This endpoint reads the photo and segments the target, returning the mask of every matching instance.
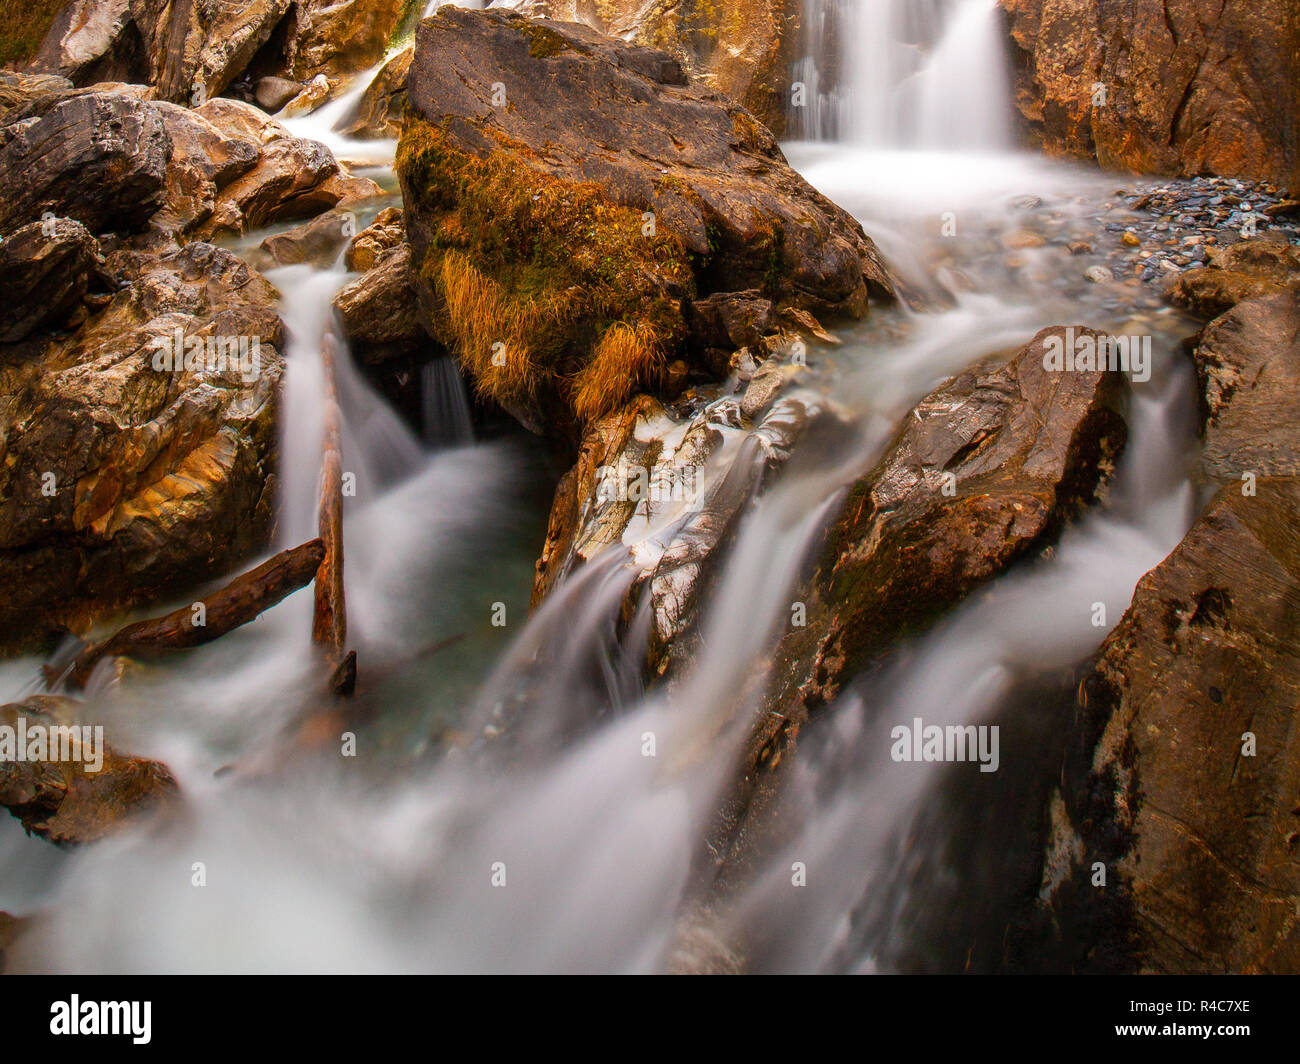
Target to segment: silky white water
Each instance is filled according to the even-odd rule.
[[[952,70],[1006,72],[983,3],[860,3],[857,48],[886,58],[870,98],[862,80],[841,81],[840,142],[790,144],[787,154],[815,185],[855,214],[905,276],[952,299],[944,312],[888,311],[841,331],[843,348],[813,350],[802,386],[852,423],[851,441],[829,456],[796,454],[744,517],[702,616],[702,653],[678,683],[647,693],[640,673],[647,619],[617,617],[637,557],[663,548],[677,526],[638,527],[561,585],[530,618],[525,604],[543,522],[522,503],[547,476],[522,443],[430,448],[367,386],[346,356],[339,370],[345,469],[358,474],[345,529],[348,610],[365,689],[368,667],[412,659],[449,637],[460,641],[378,685],[379,719],[360,732],[361,757],[320,756],[260,777],[213,772],[274,749],[311,676],[309,591],[297,593],[252,625],[96,699],[114,745],[166,761],[186,793],[180,814],[69,855],[24,837],[14,821],[0,823],[0,909],[41,916],[10,960],[20,970],[70,971],[656,971],[681,962],[684,911],[690,907],[695,861],[759,702],[738,692],[787,622],[797,573],[852,482],[874,462],[911,406],[944,379],[978,360],[1015,349],[1043,325],[1076,322],[1118,328],[1129,312],[1084,282],[1061,247],[1027,249],[1011,267],[998,238],[1027,224],[1013,198],[1032,193],[1056,225],[1085,224],[1101,211],[1114,179],[998,148],[1011,119],[1004,95],[981,97],[1000,114],[973,116],[978,151],[943,151],[944,102],[970,88]],[[897,848],[935,803],[941,768],[889,760],[888,726],[920,715],[930,723],[994,722],[1021,669],[1073,664],[1096,647],[1127,606],[1135,581],[1175,545],[1190,521],[1191,384],[1169,331],[1156,320],[1157,370],[1131,403],[1131,440],[1107,507],[1068,531],[1052,558],[995,580],[870,681],[823,710],[801,746],[788,798],[798,827],[790,845],[709,916],[706,938],[752,971],[886,970],[898,952],[894,920],[914,888]],[[296,267],[273,271],[290,337],[282,421],[280,545],[314,535],[323,388],[318,352],[344,272]],[[703,475],[706,486],[756,456],[739,429]],[[5,698],[29,684],[35,662],[0,668]],[[791,886],[792,862],[808,865],[808,887]],[[1097,601],[1106,604],[1107,627],[1091,623]],[[454,400],[431,404],[458,421]]]

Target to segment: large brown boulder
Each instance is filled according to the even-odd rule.
[[[1204,318],[1215,318],[1242,301],[1280,292],[1293,282],[1300,282],[1300,249],[1287,243],[1258,239],[1244,241],[1213,251],[1207,266],[1182,272],[1172,277],[1165,295],[1172,302]]]
[[[6,233],[41,218],[44,213],[74,218],[96,234],[108,231],[127,232],[143,227],[164,201],[168,165],[173,149],[164,121],[152,105],[122,94],[88,92],[45,94],[5,113],[0,130],[0,187],[6,192],[0,199],[0,233]]]
[[[163,763],[120,753],[103,740],[103,731],[80,723],[78,704],[69,698],[34,696],[22,702],[0,706],[0,727],[30,740],[25,752],[32,750],[32,737],[39,734],[46,744],[45,756],[36,760],[0,760],[0,803],[32,834],[61,846],[91,843],[175,802],[181,793],[173,776]],[[50,734],[57,736],[60,748],[57,752],[50,748]],[[75,729],[79,740],[74,746],[69,730],[56,733],[55,729]],[[63,753],[76,753],[79,759],[63,759]]]
[[[1079,686],[1077,754],[1061,777],[1068,822],[1057,826],[1058,849],[1074,872],[1049,897],[1063,924],[1105,929],[1105,937],[1088,943],[1086,966],[1171,973],[1294,972],[1300,969],[1300,859],[1300,733],[1294,723],[1300,697],[1300,481],[1287,477],[1260,481],[1253,496],[1232,485],[1223,488],[1174,553],[1140,582],[1128,610]],[[1106,868],[1106,885],[1096,884],[1096,863]]]
[[[1097,0],[1002,0],[1018,52],[1017,102],[1035,140],[1050,153],[1094,156],[1103,166],[1140,172],[1190,176],[1203,173],[1235,175],[1300,187],[1300,14],[1292,0],[1132,0],[1123,4]]]
[[[663,52],[613,41],[575,24],[530,20],[509,11],[476,12],[448,6],[420,24],[408,87],[410,109],[398,153],[408,232],[432,334],[457,354],[475,385],[537,431],[576,441],[581,426],[624,404],[636,391],[655,388],[665,361],[690,350],[690,303],[714,292],[762,289],[772,301],[832,313],[862,314],[870,292],[889,299],[893,286],[874,246],[851,216],[821,196],[787,165],[774,139],[746,110],[690,80],[677,62]],[[692,365],[703,376],[712,376],[696,340]]]
[[[1200,388],[1203,437],[1201,465],[1205,478],[1214,483],[1249,488],[1250,478],[1300,477],[1300,325],[1300,284],[1291,289],[1240,303],[1204,328],[1193,354]]]
[[[282,368],[283,327],[275,311],[277,292],[230,253],[199,242],[163,256],[121,251],[107,257],[107,267],[125,286],[102,311],[87,320],[71,337],[25,346],[16,358],[0,358],[0,580],[8,589],[0,604],[0,649],[40,646],[61,629],[80,631],[115,611],[212,578],[264,546],[271,525],[277,391]],[[180,329],[188,358],[177,368],[162,357]]]
[[[361,361],[374,364],[396,358],[417,356],[422,349],[431,354],[436,350],[423,326],[418,310],[415,273],[411,268],[409,247],[403,244],[380,253],[372,268],[339,291],[333,302],[343,322],[345,333]]]

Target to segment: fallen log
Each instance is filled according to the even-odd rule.
[[[322,343],[322,361],[325,383],[324,440],[318,516],[319,533],[325,549],[315,579],[315,604],[312,635],[313,642],[329,653],[331,668],[337,668],[345,653],[347,626],[343,578],[342,486],[341,449],[341,419],[336,384],[337,340],[332,333],[326,333]]]
[[[68,671],[67,684],[75,688],[84,687],[97,663],[106,657],[124,655],[140,658],[154,657],[173,651],[203,645],[253,620],[261,613],[311,581],[325,556],[325,546],[319,538],[282,552],[195,603],[178,609],[164,616],[140,621],[126,626],[104,641],[89,646],[76,657]]]

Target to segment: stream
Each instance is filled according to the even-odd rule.
[[[955,769],[968,807],[1000,785],[973,765],[893,763],[888,731],[918,716],[933,724],[1007,724],[1001,763],[1022,768],[1037,754],[1025,679],[1085,659],[1123,615],[1137,581],[1180,541],[1197,502],[1186,472],[1196,449],[1193,374],[1178,344],[1194,328],[1141,283],[1094,284],[1068,244],[1087,241],[1102,250],[1124,180],[1012,148],[1009,80],[992,0],[854,0],[847,47],[812,33],[800,67],[809,98],[792,112],[787,158],[817,188],[855,215],[908,284],[941,310],[888,309],[835,331],[841,346],[814,345],[800,390],[853,425],[852,440],[834,455],[796,453],[747,511],[703,614],[701,650],[685,677],[647,693],[640,673],[647,619],[620,628],[617,611],[640,557],[659,548],[672,528],[639,524],[528,614],[528,597],[555,476],[525,437],[474,443],[463,386],[447,359],[424,369],[425,430],[409,428],[347,358],[340,367],[344,469],[357,475],[344,526],[350,634],[362,671],[382,663],[370,694],[384,709],[357,729],[361,758],[313,757],[272,776],[219,771],[273,746],[312,676],[310,591],[298,592],[245,628],[117,686],[97,681],[88,693],[116,746],[166,762],[186,795],[182,810],[161,823],[70,853],[26,837],[14,819],[0,821],[0,909],[46,916],[10,961],[15,970],[103,972],[647,972],[707,967],[742,943],[746,971],[880,971],[937,968],[958,947],[950,910],[982,889],[967,870],[993,863],[1017,826],[989,815],[959,860],[949,814]],[[1105,504],[1068,530],[1051,556],[998,578],[819,715],[804,735],[786,799],[795,829],[788,846],[705,920],[683,915],[693,861],[752,720],[735,712],[736,693],[788,618],[794,580],[849,485],[875,462],[909,408],[944,379],[981,360],[1013,352],[1040,328],[1060,323],[1153,337],[1150,380],[1133,382],[1129,443]],[[328,270],[298,265],[270,271],[289,334],[280,461],[279,548],[313,536],[322,426],[320,337],[337,327],[330,301],[350,276],[341,261]],[[296,135],[320,140],[391,190],[392,142],[350,141],[333,132],[370,79],[365,74],[333,103],[287,123]],[[31,691],[38,662],[0,665],[0,694],[8,701]],[[714,479],[752,456],[740,432],[703,474]],[[493,743],[505,705],[519,724],[506,743]],[[806,0],[812,26],[829,19],[830,0]],[[791,887],[794,863],[807,865],[807,886]],[[645,735],[653,733],[659,756],[642,756]]]

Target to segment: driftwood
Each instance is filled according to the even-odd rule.
[[[105,657],[124,655],[146,658],[205,644],[253,620],[261,613],[312,580],[325,556],[325,546],[319,538],[291,549],[285,550],[201,600],[204,609],[203,624],[195,625],[196,611],[193,606],[182,607],[162,617],[144,620],[126,626],[106,640],[88,647],[79,654],[69,668],[68,685],[77,688],[83,687],[97,663]]]
[[[324,440],[318,516],[320,538],[326,548],[315,578],[315,604],[312,636],[313,642],[327,651],[333,668],[338,668],[344,657],[347,629],[343,576],[341,418],[336,385],[337,341],[332,333],[326,333],[322,343],[322,361],[325,383]]]

